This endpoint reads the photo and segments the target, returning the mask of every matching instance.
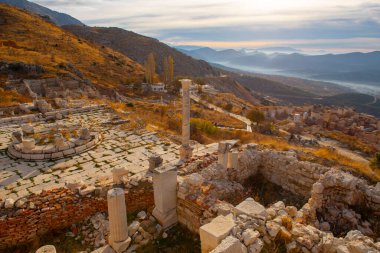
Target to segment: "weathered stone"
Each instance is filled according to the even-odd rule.
[[[246,247],[236,238],[231,236],[228,236],[214,249],[209,253],[246,253],[247,251]]]
[[[154,169],[162,165],[163,161],[163,159],[158,155],[153,155],[151,156],[150,156],[148,160],[149,162],[149,171],[153,172]]]
[[[251,216],[261,216],[265,219],[268,215],[264,206],[257,202],[252,198],[248,198],[242,202],[235,207],[235,210],[237,214],[243,214]]]
[[[255,231],[251,229],[248,229],[243,232],[242,237],[245,245],[248,246],[252,244],[258,237],[259,239],[260,233],[257,231]]]
[[[11,198],[7,198],[6,200],[5,198],[4,206],[5,208],[10,209],[14,207],[15,200]]]
[[[35,252],[38,253],[56,253],[56,250],[54,246],[52,245],[46,245],[41,247]]]
[[[166,166],[168,167],[162,167],[154,169],[153,181],[154,195],[155,207],[152,213],[153,215],[165,229],[175,224],[178,220],[176,208],[177,208],[176,202],[177,200],[177,172],[175,167]]]
[[[112,247],[117,253],[121,253],[127,249],[132,239],[128,235],[128,230],[126,210],[124,189],[119,188],[115,188],[108,191],[107,196],[108,207],[109,219],[110,231],[109,242]]]
[[[235,225],[232,214],[225,216],[220,215],[211,221],[211,222],[200,227],[199,231],[201,242],[202,253],[209,252],[216,248],[219,244],[230,232]]]
[[[79,139],[80,138],[82,140],[87,140],[91,139],[91,135],[89,129],[87,128],[82,128],[80,131]]]

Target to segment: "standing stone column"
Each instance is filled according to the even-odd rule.
[[[109,243],[114,250],[118,253],[125,251],[128,247],[132,239],[128,235],[128,230],[126,208],[124,190],[120,188],[109,189],[107,195],[109,222],[110,230]]]
[[[218,145],[218,164],[222,165],[224,167],[222,168],[227,168],[228,162],[228,156],[229,150],[230,150],[232,145],[230,143],[224,142],[220,142]]]
[[[230,168],[238,169],[238,164],[239,152],[235,151],[233,151],[228,153],[228,160],[227,167]]]
[[[177,198],[177,171],[175,167],[171,166],[162,166],[154,170],[153,181],[154,195],[155,207],[152,213],[162,226],[165,229],[170,227],[178,222],[178,218],[176,210],[177,204],[176,202]]]
[[[192,149],[190,146],[190,86],[192,81],[188,79],[184,79],[180,80],[182,84],[182,97],[183,95],[182,102],[183,106],[182,111],[182,145],[180,149],[180,157],[182,161],[186,161],[190,159],[192,155]]]

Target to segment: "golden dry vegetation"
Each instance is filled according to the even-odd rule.
[[[342,143],[347,145],[350,149],[360,151],[369,155],[372,155],[379,151],[375,146],[375,145],[368,144],[364,142],[359,138],[354,136],[351,136],[339,131],[323,131],[321,134],[326,137],[336,140]]]
[[[93,44],[78,37],[42,19],[41,17],[5,4],[0,4],[0,15],[4,21],[1,26],[0,41],[0,61],[11,62],[17,61],[32,64],[37,64],[43,66],[47,72],[41,77],[50,77],[65,73],[77,74],[76,69],[83,73],[83,77],[91,80],[95,85],[110,88],[121,88],[123,84],[128,83],[134,80],[140,80],[143,75],[143,70],[142,66],[125,56],[106,47]]]
[[[208,115],[210,115],[215,119],[219,117],[224,118],[225,122],[229,122],[234,125],[234,118],[227,117],[223,114],[201,108],[198,110],[197,105],[192,105],[192,111],[200,110],[202,116],[191,119],[191,123],[196,126],[197,130],[192,130],[192,139],[204,144],[212,143],[228,139],[239,139],[242,144],[251,143],[255,143],[274,150],[281,151],[295,150],[306,154],[313,158],[307,160],[324,164],[327,160],[331,166],[339,165],[344,166],[354,172],[374,181],[380,181],[380,170],[373,170],[368,163],[360,162],[331,149],[315,147],[306,147],[288,143],[284,138],[277,136],[266,135],[254,132],[252,133],[240,130],[230,130],[218,128],[212,124]],[[138,102],[133,103],[133,107],[128,107],[127,104],[107,102],[111,107],[120,112],[133,112],[127,117],[132,121],[128,128],[135,128],[142,127],[151,130],[158,131],[164,135],[170,134],[179,136],[181,132],[181,105],[178,103],[176,107],[157,104]]]
[[[19,104],[20,103],[24,103],[31,102],[31,98],[27,96],[21,95],[15,91],[13,90],[5,90],[1,88],[0,89],[0,108],[2,107],[6,107],[15,106]]]

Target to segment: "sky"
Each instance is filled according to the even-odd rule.
[[[87,25],[94,26],[108,26],[119,27],[156,38],[171,45],[189,45],[206,46],[214,48],[253,48],[287,46],[310,52],[330,52],[341,53],[355,51],[367,52],[376,50],[380,50],[380,0],[193,0],[189,1],[177,0],[32,0],[32,1],[57,11],[66,13],[80,20]]]

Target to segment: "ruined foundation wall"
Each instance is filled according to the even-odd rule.
[[[93,111],[102,110],[106,108],[106,106],[104,105],[95,105],[91,106],[88,106],[80,108],[60,109],[48,112],[44,115],[47,117],[51,117],[54,116],[58,113],[62,114],[63,115],[67,115],[77,113],[81,113]],[[33,122],[37,122],[43,120],[44,120],[44,118],[40,118],[38,114],[28,114],[30,115],[14,116],[15,117],[0,118],[0,125],[15,124],[19,124]]]
[[[81,196],[65,188],[61,188],[43,192],[38,195],[32,195],[26,198],[25,203],[20,208],[6,209],[0,209],[0,249],[6,248],[31,242],[37,237],[51,231],[68,227],[72,224],[77,223],[98,212],[107,212],[107,202],[106,193],[108,188],[97,189],[92,193],[85,196]],[[140,210],[152,208],[154,204],[153,189],[151,185],[146,184],[142,184],[137,187],[131,189],[125,192],[128,213],[133,213]]]
[[[308,202],[312,210],[318,218],[320,222],[328,222],[333,227],[338,228],[334,233],[344,233],[355,229],[360,231],[364,234],[370,236],[380,232],[380,183],[376,186],[371,186],[365,181],[347,173],[336,170],[331,170],[321,177],[321,178],[313,187],[311,193],[311,197]]]
[[[204,209],[195,203],[191,201],[179,198],[177,198],[177,211],[178,219],[179,223],[183,225],[189,229],[191,231],[198,234],[200,226],[202,225],[201,223],[201,219],[203,216]]]
[[[307,198],[310,197],[312,186],[320,177],[322,175],[327,172],[330,168],[317,164],[298,160],[295,152],[291,151],[285,152],[280,152],[268,150],[263,150],[263,151],[248,147],[241,155],[239,163],[240,163],[239,171],[236,172],[238,182],[243,182],[255,174],[260,173],[269,181],[284,188],[285,189],[297,195],[300,195]]]

